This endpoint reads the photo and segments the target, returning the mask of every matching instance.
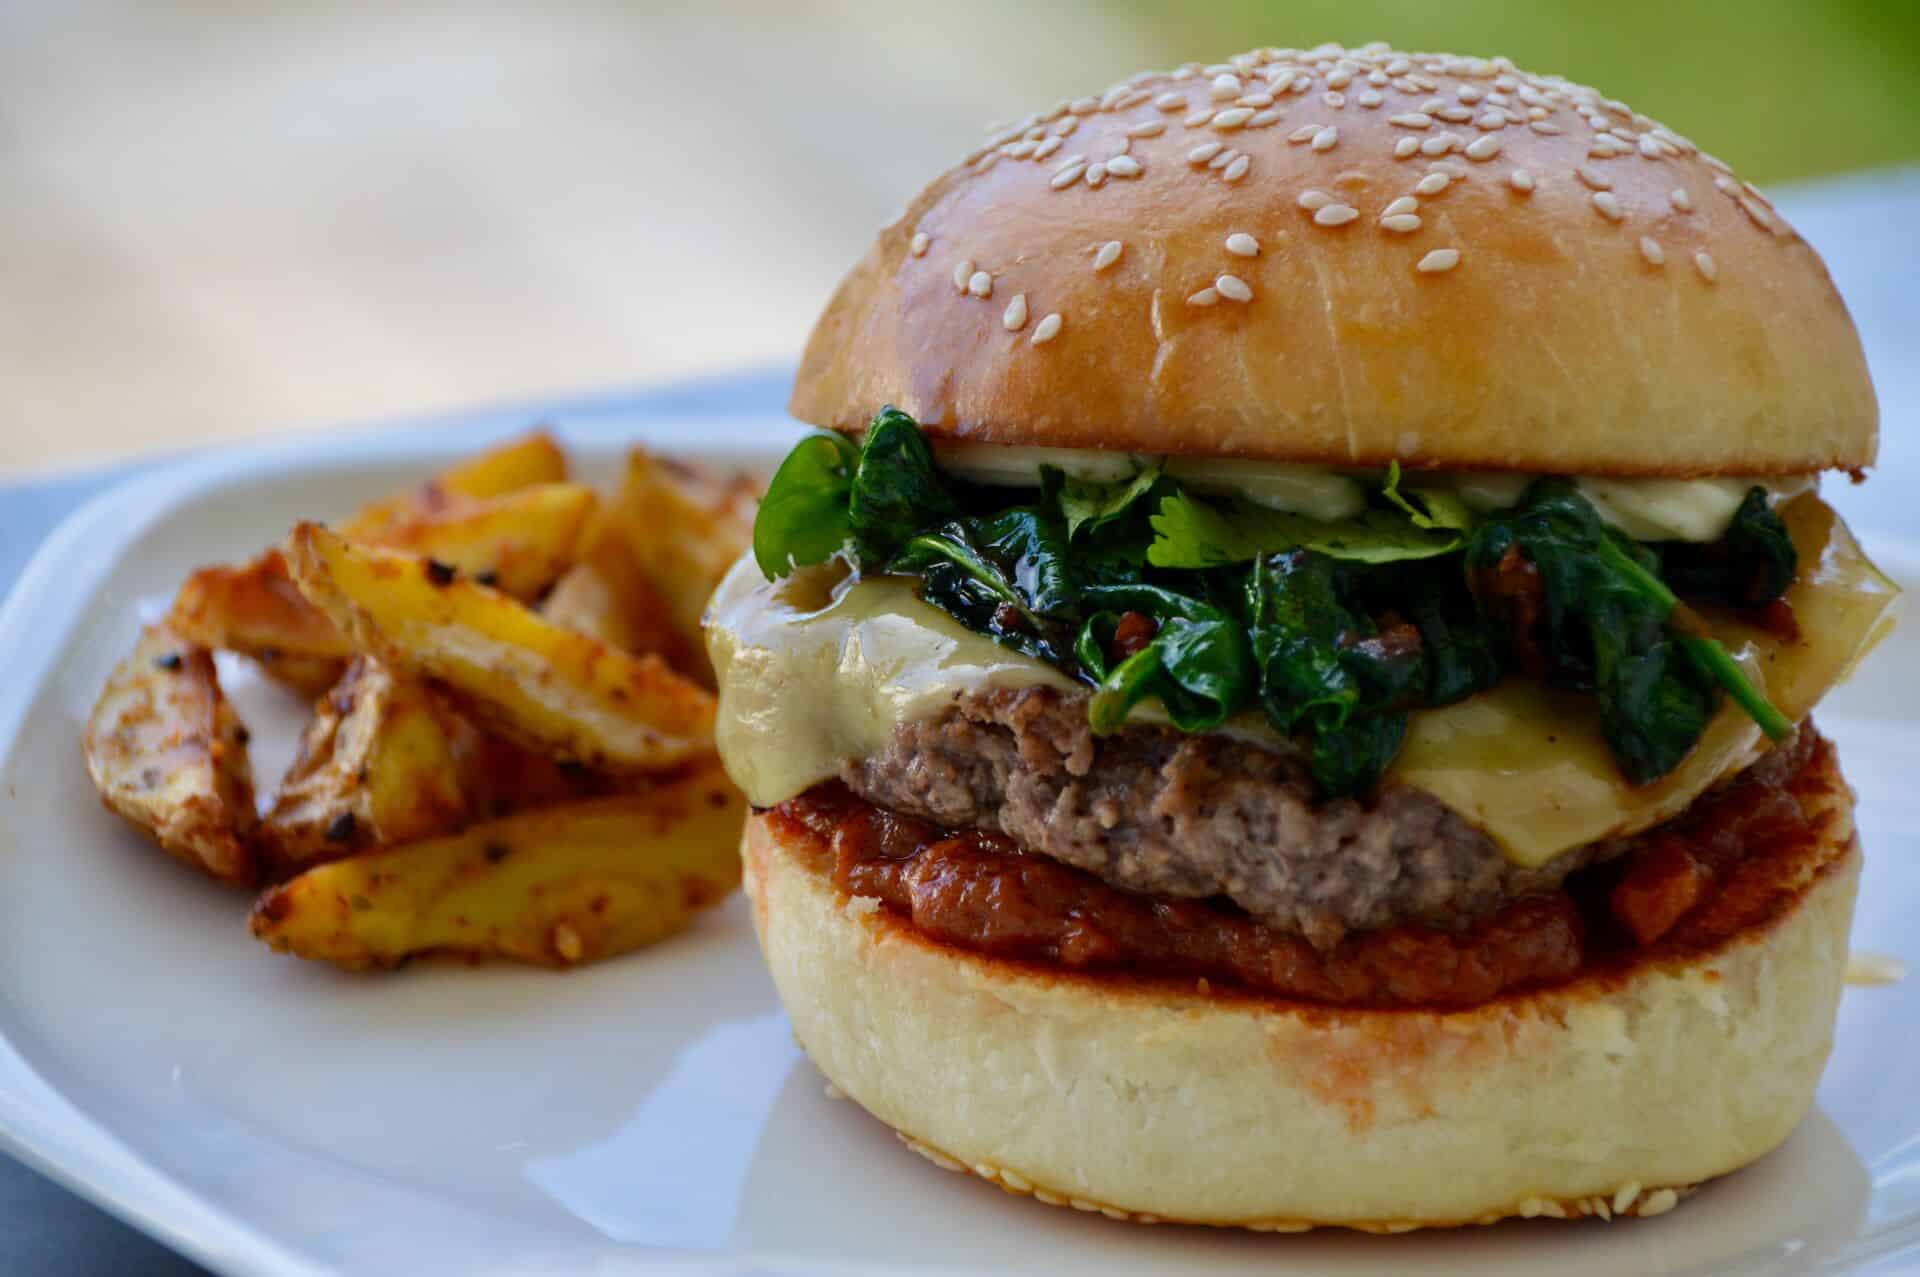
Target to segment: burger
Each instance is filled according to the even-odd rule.
[[[1144,74],[1005,126],[918,196],[839,286],[805,349],[790,410],[815,427],[774,474],[745,556],[708,606],[724,765],[751,802],[744,865],[759,941],[800,1043],[832,1084],[933,1161],[1041,1200],[1130,1218],[1291,1230],[1329,1224],[1382,1232],[1529,1216],[1651,1216],[1780,1144],[1807,1110],[1831,1043],[1860,861],[1848,785],[1809,712],[1890,625],[1895,593],[1817,490],[1821,474],[1874,462],[1878,413],[1855,330],[1819,258],[1761,193],[1682,135],[1589,88],[1486,59],[1365,48],[1262,49],[1218,64]]]

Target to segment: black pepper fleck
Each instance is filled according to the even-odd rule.
[[[511,853],[510,847],[501,843],[489,843],[484,850],[485,856],[490,863],[498,864],[507,858]]]
[[[351,811],[341,813],[332,820],[325,831],[326,840],[333,842],[345,842],[353,839],[356,829],[356,819]]]
[[[439,560],[430,558],[426,562],[426,574],[430,582],[437,586],[445,586],[453,582],[457,574],[453,567]]]
[[[178,671],[183,665],[183,658],[179,652],[168,652],[153,658],[152,664],[157,669],[170,672]]]
[[[478,584],[489,587],[495,587],[498,582],[498,573],[492,569],[487,569],[476,574],[473,578]]]

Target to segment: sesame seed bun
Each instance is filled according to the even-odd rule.
[[[1685,138],[1593,90],[1490,61],[1367,49],[1261,50],[1219,66],[1149,74],[1012,124],[925,190],[845,279],[811,335],[790,406],[804,422],[856,431],[882,404],[898,404],[940,437],[990,443],[1246,457],[1282,461],[1628,475],[1767,474],[1868,467],[1876,456],[1877,408],[1855,329],[1818,256],[1759,192]]]
[[[1780,1144],[1807,1110],[1830,1048],[1860,860],[1853,838],[1850,798],[1836,771],[1826,799],[1834,859],[1783,911],[1707,950],[1661,957],[1462,1011],[1354,1010],[1202,991],[1191,984],[1077,975],[946,948],[873,901],[847,898],[800,845],[764,816],[750,817],[743,842],[745,881],[760,942],[799,1041],[832,1084],[936,1162],[1047,1202],[1129,1218],[1283,1230],[1332,1225],[1377,1231],[1491,1222],[1507,1216],[1655,1215],[1671,1208],[1691,1185],[1744,1166]]]

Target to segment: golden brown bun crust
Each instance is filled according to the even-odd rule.
[[[745,883],[763,950],[798,1039],[828,1080],[933,1160],[1045,1200],[1127,1218],[1290,1230],[1330,1224],[1377,1231],[1490,1222],[1508,1216],[1663,1213],[1693,1184],[1747,1165],[1782,1142],[1807,1109],[1831,1045],[1859,867],[1845,786],[1836,786],[1830,835],[1847,849],[1781,915],[1710,950],[1460,1011],[1355,1011],[1198,992],[1183,985],[1058,975],[937,945],[872,901],[848,900],[761,816],[749,818],[744,839]]]
[[[1316,463],[1651,475],[1786,473],[1873,463],[1878,412],[1855,329],[1820,260],[1761,196],[1683,138],[1589,90],[1479,61],[1369,50],[1235,58],[1233,65],[1144,78],[1005,129],[1000,144],[934,180],[844,280],[810,337],[790,405],[801,421],[858,430],[879,406],[896,403],[943,437],[990,443],[1233,456]],[[1106,161],[1123,150],[1139,174],[1053,186],[1063,160]],[[1196,148],[1216,143],[1247,158],[1244,171],[1189,161]],[[1383,227],[1389,204],[1416,199],[1416,230]],[[1214,95],[1215,74],[1233,74],[1253,106]],[[991,276],[985,299],[956,286],[956,270]],[[1396,157],[1395,146],[1439,145],[1457,139],[1450,152]],[[1353,220],[1326,226],[1342,213],[1302,208],[1302,199],[1351,207]],[[1250,301],[1218,295],[1222,273],[1244,282]],[[1242,112],[1231,129],[1198,120],[1215,109]],[[1256,258],[1228,251],[1236,233],[1258,240]],[[1416,185],[1436,171],[1448,174],[1446,189],[1422,195]],[[1096,255],[1109,241],[1122,245],[1117,261],[1096,270]],[[1293,77],[1267,108],[1268,73]],[[1056,337],[1033,344],[1050,314],[1061,316]],[[1195,306],[1187,299],[1213,286],[1218,301]]]

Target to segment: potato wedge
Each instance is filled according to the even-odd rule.
[[[257,865],[246,838],[256,817],[244,726],[222,693],[210,654],[162,625],[146,629],[134,650],[113,672],[92,712],[81,741],[88,772],[104,803],[174,856],[222,880],[247,886],[257,879]]]
[[[338,526],[344,534],[361,539],[376,537],[393,525],[422,516],[444,512],[466,500],[488,499],[534,486],[562,482],[569,476],[565,455],[545,430],[536,430],[525,436],[498,446],[429,478],[416,489],[368,504]]]
[[[551,587],[577,557],[582,535],[597,507],[598,497],[586,484],[557,483],[537,485],[503,495],[397,521],[365,540],[437,559],[465,574],[481,578],[501,591],[524,601],[535,599]]]
[[[317,866],[263,894],[250,917],[253,934],[277,950],[353,968],[390,966],[422,952],[443,951],[502,957],[544,966],[569,966],[596,960],[655,942],[683,928],[699,911],[722,900],[739,882],[738,841],[745,801],[710,760],[689,775],[644,793],[542,809],[472,827],[463,833]]]
[[[343,856],[373,846],[409,842],[454,831],[469,821],[468,778],[481,749],[480,731],[420,683],[397,677],[373,658],[358,657],[340,682],[317,702],[295,758],[255,836],[271,877],[282,877],[306,865]]]
[[[629,656],[587,636],[554,625],[500,592],[472,583],[428,559],[347,541],[318,524],[298,524],[288,542],[289,564],[301,590],[363,649],[404,674],[438,680],[483,724],[511,740],[593,769],[625,773],[657,770],[710,752],[715,705],[712,695],[671,670],[657,655]]]
[[[713,679],[701,634],[700,619],[719,580],[750,544],[754,514],[760,490],[757,482],[743,475],[725,476],[662,458],[637,448],[630,451],[620,489],[609,508],[609,517],[643,572],[667,601],[668,617],[692,663],[688,670],[711,688]]]
[[[589,539],[579,561],[562,576],[539,610],[552,623],[586,634],[628,654],[659,653],[677,668],[683,668],[684,645],[668,616],[667,602],[642,571],[626,541],[602,520]]]
[[[168,620],[171,627],[200,647],[241,653],[255,660],[271,676],[312,698],[338,683],[355,649],[330,620],[304,598],[290,578],[282,551],[274,547],[243,566],[212,565],[193,572],[177,594]],[[597,508],[597,495],[583,484],[541,484],[493,498],[394,520],[378,531],[377,539],[440,560],[461,571],[493,580],[504,592],[532,600],[550,587],[575,558],[583,531]]]
[[[168,628],[197,647],[241,653],[255,660],[271,675],[308,695],[318,695],[337,681],[354,651],[342,633],[304,598],[292,581],[282,552],[275,547],[242,566],[213,565],[192,572],[177,594],[167,620]]]

